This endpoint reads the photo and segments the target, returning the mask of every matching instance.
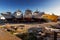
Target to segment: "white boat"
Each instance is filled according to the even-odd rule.
[[[6,18],[4,19],[11,19],[12,17],[11,12],[4,12],[6,13],[1,13],[2,16]]]

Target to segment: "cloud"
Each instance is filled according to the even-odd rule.
[[[48,14],[50,14],[54,13],[56,15],[60,15],[60,6],[56,7],[58,6],[50,8],[47,10],[44,11]]]

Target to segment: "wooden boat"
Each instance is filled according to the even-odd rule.
[[[24,21],[31,21],[32,19],[32,11],[30,10],[26,10],[24,16],[23,15]]]
[[[45,13],[43,12],[35,11],[32,16],[32,19],[36,22],[40,22],[45,20],[40,18],[42,17],[41,16]]]
[[[17,11],[13,13],[14,21],[17,22],[19,22],[23,20],[23,15],[21,11],[19,10],[17,10]],[[17,20],[18,20],[19,21],[17,21]]]

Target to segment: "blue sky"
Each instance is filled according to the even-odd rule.
[[[32,9],[30,10],[35,11],[37,8],[39,11],[43,11],[50,14],[53,13],[57,15],[60,15],[60,0],[0,0],[0,13],[3,12],[5,12],[9,10],[9,11],[13,12],[17,10],[18,9],[19,9],[24,12],[26,9]]]

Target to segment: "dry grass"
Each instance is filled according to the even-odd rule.
[[[0,30],[0,40],[21,40],[21,39],[13,35],[12,35],[6,31],[5,31],[1,29]]]
[[[53,26],[57,24],[58,26],[58,23],[60,24],[60,22],[53,22],[49,22],[49,23],[38,24],[34,23],[36,24],[6,24],[6,27],[9,28],[12,26],[17,27],[20,25],[24,25],[23,29],[18,28],[16,31],[18,33],[23,33],[27,32],[29,28],[36,27],[42,27],[44,32],[47,32],[45,28],[46,27],[51,27],[52,24]],[[52,33],[54,32],[50,32],[48,33]]]

